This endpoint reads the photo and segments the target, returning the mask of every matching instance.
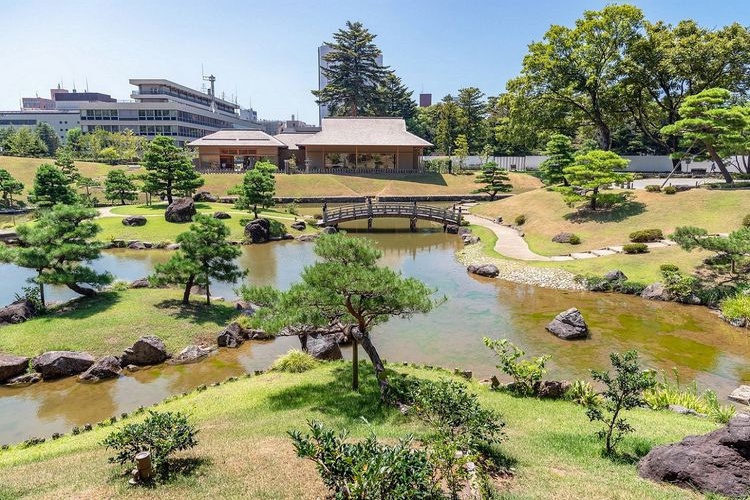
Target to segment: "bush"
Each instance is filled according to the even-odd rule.
[[[648,250],[648,246],[644,243],[630,243],[632,244],[627,244],[623,246],[623,251],[628,254],[635,254],[646,253]]]
[[[746,227],[750,227],[750,214],[744,216],[742,222],[742,226]]]
[[[715,392],[709,389],[699,393],[695,382],[687,386],[681,386],[678,374],[675,370],[674,383],[663,373],[663,380],[657,383],[654,388],[644,391],[644,400],[651,409],[658,410],[666,409],[671,405],[680,405],[699,414],[707,415],[716,422],[724,424],[733,416],[735,408],[731,405],[721,406]]]
[[[270,224],[269,229],[269,233],[271,237],[282,237],[288,232],[284,224],[274,219],[268,219]]]
[[[694,277],[682,274],[678,271],[662,271],[663,283],[665,288],[677,301],[682,302],[692,299],[696,294],[698,287],[698,279]]]
[[[673,195],[677,193],[678,191],[678,189],[674,186],[668,186],[664,188],[663,192],[668,195]]]
[[[518,226],[522,226],[526,221],[527,220],[525,215],[521,214],[521,215],[516,216],[515,220],[515,224]]]
[[[593,388],[590,382],[579,380],[575,380],[571,386],[565,394],[565,398],[577,404],[584,406],[589,406],[598,405],[600,401],[600,397]]]
[[[298,205],[295,200],[291,202],[291,203],[287,205],[287,212],[290,214],[295,215],[299,215],[299,210]]]
[[[36,314],[43,314],[47,312],[46,305],[42,302],[40,290],[38,286],[26,286],[22,288],[22,294],[15,293],[14,301],[27,300],[31,302],[34,306]]]
[[[363,441],[356,443],[346,442],[347,435],[346,431],[337,434],[332,430],[326,429],[321,422],[308,422],[310,433],[303,436],[298,430],[289,432],[298,457],[309,459],[315,463],[318,472],[327,488],[338,498],[374,499],[378,498],[438,498],[440,494],[439,487],[433,479],[435,468],[429,459],[426,451],[413,448],[411,438],[403,439],[393,446],[378,443],[374,434]]]
[[[115,280],[110,287],[112,291],[125,291],[129,289],[130,285],[128,281],[122,280]]]
[[[110,463],[132,464],[137,453],[143,451],[150,451],[153,469],[156,479],[162,480],[168,477],[170,470],[170,456],[176,452],[192,448],[197,445],[196,435],[198,431],[188,422],[187,416],[179,412],[158,412],[149,410],[149,415],[142,423],[129,423],[119,430],[109,435],[103,442],[107,449],[112,449],[117,452],[115,456],[109,458]]]
[[[652,242],[662,240],[665,238],[661,229],[647,229],[630,233],[629,238],[630,241],[635,243]]]
[[[661,186],[659,185],[648,185],[644,187],[647,192],[660,192],[661,190]]]
[[[647,285],[643,283],[629,280],[626,280],[621,282],[616,283],[613,289],[623,294],[640,295],[646,287]]]
[[[578,235],[574,234],[569,238],[569,243],[572,245],[577,245],[581,243],[581,239]]]
[[[512,391],[522,395],[532,395],[536,393],[539,383],[546,372],[544,367],[550,356],[546,355],[535,358],[519,360],[526,353],[505,339],[494,340],[484,336],[483,340],[486,346],[494,351],[501,363],[496,367],[513,378],[513,382]]]
[[[668,272],[679,272],[679,267],[673,264],[664,264],[660,265],[660,270],[662,274]]]
[[[740,320],[744,319],[746,322],[750,322],[750,295],[740,294],[740,295],[722,300],[720,304],[720,308],[723,315],[730,320]]]
[[[290,373],[301,373],[317,367],[320,363],[319,361],[309,354],[296,349],[292,349],[285,354],[275,360],[271,367],[271,370]]]

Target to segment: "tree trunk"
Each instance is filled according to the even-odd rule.
[[[191,274],[189,277],[185,287],[182,301],[183,305],[187,305],[189,304],[190,292],[195,280],[195,275]]]
[[[257,219],[258,219],[258,215],[257,204],[254,204],[253,206],[254,218]]]
[[[590,210],[595,211],[597,207],[598,188],[594,188],[592,192],[590,203]]]
[[[383,396],[388,385],[385,372],[385,368],[379,355],[368,334],[360,329],[351,328],[351,332],[356,344],[359,343],[368,355],[373,365],[380,388],[382,397]]]
[[[96,295],[96,291],[91,288],[81,286],[76,283],[69,283],[65,285],[70,289],[79,294],[89,297]]]
[[[730,184],[733,183],[733,179],[721,157],[718,154],[716,150],[712,145],[706,144],[706,148],[709,153],[711,158],[716,164],[723,176],[726,183]]]
[[[358,343],[355,339],[352,344],[352,389],[357,392],[359,388],[359,366]]]
[[[206,305],[210,306],[211,305],[210,298],[210,283],[208,279],[208,277],[206,277],[206,286],[205,284],[206,292]]]
[[[40,296],[40,300],[43,307],[46,307],[44,285],[40,280],[38,284]],[[39,275],[41,275],[41,272],[39,272]]]

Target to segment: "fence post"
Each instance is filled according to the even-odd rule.
[[[462,206],[459,206],[458,211],[458,224],[460,227],[462,220]]]
[[[326,224],[328,220],[327,211],[327,204],[328,203],[324,202],[323,207],[323,222],[324,226]]]

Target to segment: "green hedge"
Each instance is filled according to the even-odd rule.
[[[630,243],[632,244],[627,244],[623,246],[623,251],[628,254],[635,254],[646,253],[648,250],[648,246],[644,243]]]
[[[664,239],[663,233],[661,229],[647,229],[630,233],[629,238],[631,242],[636,243],[641,243],[658,241]]]

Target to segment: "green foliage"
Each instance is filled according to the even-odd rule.
[[[745,320],[746,324],[750,324],[750,295],[744,294],[740,294],[734,297],[727,298],[721,301],[720,306],[721,311],[724,316],[732,320]]]
[[[748,214],[744,216],[742,222],[742,226],[746,227],[750,227],[750,214]]]
[[[53,165],[47,164],[41,164],[36,173],[33,188],[29,194],[29,201],[36,204],[40,208],[49,208],[57,204],[71,205],[77,202],[77,195],[70,186],[71,182],[60,169]]]
[[[678,302],[685,302],[695,297],[699,284],[698,279],[694,277],[683,274],[678,271],[662,270],[662,281],[665,288]]]
[[[668,186],[664,188],[663,192],[668,195],[673,195],[677,193],[677,188],[674,186]]]
[[[22,294],[16,293],[14,297],[15,301],[25,300],[33,303],[37,314],[44,314],[46,311],[46,306],[43,301],[38,287],[30,286],[22,287]],[[2,262],[1,258],[0,262]]]
[[[454,142],[454,146],[455,148],[453,152],[456,157],[457,155],[459,162],[459,169],[462,170],[464,169],[466,157],[470,156],[469,155],[469,146],[467,138],[464,134],[459,134],[456,138]]]
[[[436,499],[441,497],[440,489],[434,480],[434,468],[425,451],[412,448],[412,438],[401,439],[397,444],[391,446],[379,443],[373,434],[363,441],[352,443],[346,441],[347,435],[346,431],[337,434],[319,422],[308,421],[310,432],[304,435],[298,431],[290,431],[289,433],[298,456],[313,461],[325,485],[336,499],[354,498],[363,500],[393,498]]]
[[[110,201],[119,201],[121,205],[125,205],[129,201],[135,201],[138,197],[138,190],[132,176],[128,176],[123,170],[117,169],[113,169],[108,172],[104,183],[104,190],[105,198]]]
[[[687,252],[697,248],[715,253],[715,257],[705,262],[706,266],[710,268],[718,275],[726,275],[733,280],[742,281],[746,280],[746,274],[750,252],[750,227],[743,227],[730,233],[728,237],[720,236],[710,236],[705,229],[689,226],[677,227],[675,233],[669,237]]]
[[[222,221],[206,214],[199,214],[194,217],[189,230],[177,236],[176,242],[181,246],[166,263],[157,265],[150,279],[154,284],[177,284],[184,285],[183,304],[189,304],[190,289],[197,284],[206,288],[206,303],[210,304],[210,279],[234,283],[246,274],[235,264],[235,259],[241,255],[241,250],[228,242],[230,231]]]
[[[544,153],[548,158],[540,164],[541,178],[546,185],[568,184],[563,173],[564,169],[572,165],[575,161],[575,151],[570,138],[562,134],[554,134],[547,143]]]
[[[581,237],[575,234],[572,234],[569,239],[569,244],[574,245],[579,245],[581,242]]]
[[[143,163],[146,173],[144,181],[144,189],[153,194],[165,196],[170,205],[173,201],[175,195],[190,196],[204,184],[204,179],[194,169],[187,155],[179,148],[174,143],[170,137],[158,136],[146,145]]]
[[[516,226],[522,226],[527,220],[526,216],[523,214],[519,214],[521,215],[516,216],[514,220]]]
[[[510,192],[512,189],[512,185],[509,180],[507,172],[499,167],[495,162],[488,162],[482,166],[482,171],[476,178],[475,182],[483,186],[472,192],[476,193],[487,193],[490,197],[490,201],[494,200],[498,193],[503,192]]]
[[[636,243],[654,242],[665,239],[663,233],[661,229],[648,229],[644,230],[641,230],[630,233],[629,238],[630,241]]]
[[[637,254],[644,253],[648,252],[648,246],[644,243],[632,243],[623,245],[623,251],[627,254]]]
[[[643,405],[643,391],[654,387],[655,381],[653,372],[642,371],[639,365],[637,351],[631,350],[621,355],[617,353],[610,353],[611,366],[615,369],[615,376],[611,376],[609,371],[592,370],[592,378],[606,386],[606,390],[602,395],[602,404],[593,406],[588,406],[586,412],[590,420],[604,423],[605,429],[598,432],[597,436],[605,441],[605,454],[614,455],[616,447],[626,433],[630,433],[636,431],[621,414],[625,411]]]
[[[617,171],[627,168],[629,161],[610,151],[594,150],[588,152],[576,155],[574,163],[564,168],[562,173],[570,186],[569,188],[559,188],[564,195],[574,194],[578,197],[589,200],[589,209],[596,210],[600,195],[600,190],[605,189],[614,184],[622,184],[632,180],[632,174]],[[615,197],[610,197],[607,204],[611,205],[620,201]]]
[[[79,171],[75,164],[72,152],[67,148],[62,148],[57,151],[54,164],[64,175],[70,184],[74,183],[80,175]]]
[[[47,154],[54,155],[60,145],[59,137],[52,126],[45,122],[39,122],[36,126],[34,132],[39,139],[45,146]]]
[[[486,116],[486,105],[484,101],[485,96],[483,92],[479,89],[475,87],[466,87],[458,90],[456,101],[458,108],[458,128],[459,134],[465,136],[468,154],[479,153],[486,142],[486,125],[484,120]],[[456,154],[460,156],[457,150]]]
[[[660,265],[660,270],[662,273],[673,272],[677,272],[679,271],[679,267],[673,264],[667,264],[669,263]]]
[[[317,367],[320,363],[319,361],[309,354],[296,349],[292,349],[285,354],[276,359],[271,366],[271,370],[292,373],[301,373]]]
[[[568,390],[565,394],[566,399],[585,407],[600,405],[601,399],[600,397],[596,392],[590,382],[581,380],[577,380],[573,382]]]
[[[13,197],[23,194],[24,185],[13,177],[6,169],[0,169],[0,197],[4,206],[10,208],[14,205],[14,201]]]
[[[4,144],[4,152],[12,156],[31,157],[48,155],[48,150],[46,145],[33,128],[24,126],[17,129],[11,129],[10,133],[5,137]]]
[[[653,410],[663,410],[672,405],[682,406],[699,414],[706,415],[718,423],[726,424],[736,411],[732,405],[723,406],[719,404],[716,393],[710,389],[700,392],[697,387],[697,383],[693,382],[686,386],[681,385],[678,373],[674,370],[674,381],[668,379],[665,373],[662,374],[662,380],[656,383],[654,387],[644,391],[643,396],[645,402]]]
[[[127,423],[123,428],[114,432],[105,438],[102,443],[108,449],[113,449],[117,453],[109,458],[109,462],[124,465],[133,464],[135,455],[142,451],[149,451],[151,455],[152,466],[157,480],[167,480],[173,463],[169,458],[177,451],[189,450],[198,444],[196,437],[198,431],[189,422],[187,416],[179,412],[159,412],[148,410],[149,415],[140,423]]]
[[[274,173],[277,169],[275,165],[269,162],[264,161],[260,161],[255,164],[254,168],[245,173],[242,184],[235,187],[232,191],[240,195],[235,206],[241,209],[252,209],[254,213],[255,218],[258,218],[258,205],[267,208],[274,205],[275,185],[275,180]]]
[[[512,391],[522,395],[531,395],[535,394],[539,383],[546,372],[545,365],[551,356],[545,355],[529,359],[519,359],[525,355],[525,352],[517,347],[506,339],[501,339],[497,340],[484,337],[483,341],[486,346],[495,352],[499,359],[500,363],[497,368],[513,378],[513,382]]]
[[[648,185],[644,187],[647,192],[660,192],[661,190],[661,186],[659,185]]]
[[[350,116],[367,115],[379,109],[382,95],[379,90],[386,82],[387,68],[379,66],[376,59],[383,54],[373,42],[376,36],[368,31],[361,23],[347,21],[346,27],[333,34],[334,42],[325,42],[330,50],[322,59],[328,64],[320,69],[328,82],[323,89],[312,91],[317,103],[326,105],[332,116],[346,115]]]
[[[407,125],[413,119],[417,112],[417,108],[416,104],[412,98],[412,92],[404,85],[399,77],[393,71],[387,71],[383,80],[379,85],[377,89],[377,101],[375,109],[370,111],[373,115],[378,116],[400,117],[407,121]]]
[[[453,150],[455,140],[460,132],[460,109],[454,98],[449,94],[444,97],[441,102],[434,106],[437,119],[435,130],[435,143],[439,151],[450,156]],[[449,173],[451,171],[449,162]]]

